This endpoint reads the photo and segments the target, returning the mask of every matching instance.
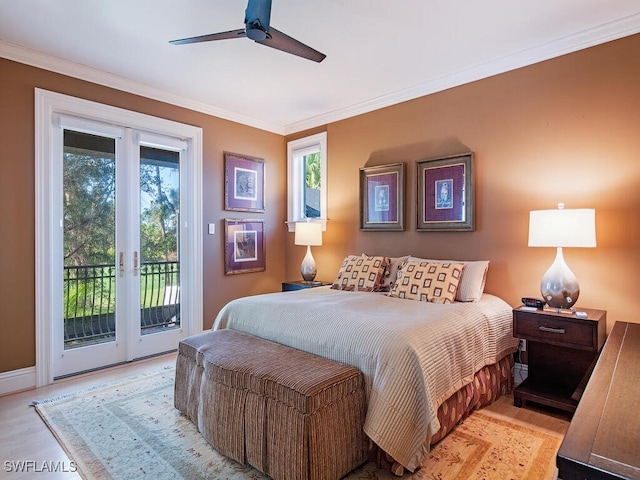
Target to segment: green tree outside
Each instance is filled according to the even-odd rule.
[[[115,311],[115,278],[117,261],[115,247],[115,155],[106,151],[91,150],[65,145],[63,180],[64,195],[63,202],[63,251],[65,267],[87,267],[66,269],[64,282],[65,318],[94,314],[98,311],[111,312]],[[178,260],[178,240],[179,196],[176,178],[179,165],[169,163],[147,162],[143,158],[140,173],[141,204],[145,204],[140,215],[141,246],[140,262],[174,262]],[[162,304],[164,299],[157,295],[146,294],[149,289],[164,291],[165,285],[178,285],[178,272],[159,276],[159,283],[146,285],[143,281],[141,296],[146,307]]]

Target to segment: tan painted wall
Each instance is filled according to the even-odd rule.
[[[0,372],[33,366],[35,362],[35,246],[34,86],[41,88],[201,127],[203,131],[203,246],[204,327],[210,327],[217,312],[226,302],[237,296],[278,290],[284,275],[286,168],[285,152],[286,145],[282,136],[67,77],[6,60],[0,58],[0,143],[2,150],[0,162],[0,303],[2,310],[0,317]],[[265,158],[269,184],[266,193],[266,214],[224,212],[223,173],[223,154],[224,150]],[[224,276],[223,239],[224,218],[264,218],[267,237],[266,272],[228,276]],[[206,235],[206,223],[216,223],[217,235]]]
[[[553,250],[527,248],[528,211],[553,207],[561,200],[570,207],[596,207],[598,248],[566,250],[565,258],[581,282],[579,305],[608,310],[609,331],[615,320],[638,322],[634,313],[638,305],[636,286],[640,285],[640,105],[640,34],[621,40],[353,118],[327,125],[329,166],[328,179],[330,220],[323,247],[314,247],[320,279],[333,280],[344,254],[366,252],[394,255],[409,253],[431,257],[491,260],[487,289],[516,306],[521,295],[537,295],[541,276],[554,259]],[[223,218],[248,218],[223,210],[222,151],[227,150],[265,158],[268,170],[267,213],[249,215],[265,219],[268,238],[266,272],[226,277],[223,270],[222,235],[204,236],[204,327],[208,328],[221,305],[238,296],[279,290],[281,280],[299,278],[299,267],[305,248],[293,245],[293,235],[285,232],[286,201],[286,141],[303,135],[280,136],[31,67],[0,59],[0,140],[2,147],[0,185],[0,304],[4,307],[0,320],[0,372],[31,366],[35,363],[34,86],[203,127],[204,131],[204,223],[215,222],[220,233]],[[415,160],[472,150],[475,154],[476,188],[476,232],[463,233],[415,233]],[[359,232],[358,170],[363,166],[406,162],[406,232]]]
[[[597,243],[596,249],[565,249],[565,259],[580,281],[581,293],[577,305],[608,310],[608,330],[616,320],[640,322],[635,311],[639,303],[637,289],[640,284],[640,37],[638,35],[377,111],[328,125],[328,214],[330,218],[322,247],[312,247],[319,268],[318,279],[333,280],[344,255],[365,253],[393,255],[409,254],[434,258],[487,259],[491,261],[486,291],[500,295],[514,307],[522,296],[539,296],[539,281],[556,256],[553,249],[527,247],[529,210],[553,208],[561,201],[569,208],[596,207]],[[476,232],[415,232],[416,210],[415,161],[465,151],[475,152]],[[359,167],[406,162],[406,232],[359,232]],[[300,278],[299,267],[305,248],[293,246],[292,234],[287,236],[287,278]]]

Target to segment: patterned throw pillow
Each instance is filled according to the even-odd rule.
[[[486,277],[489,265],[489,261],[472,261],[450,260],[441,260],[415,257],[411,256],[408,261],[439,263],[460,263],[464,265],[463,274],[458,286],[455,300],[465,302],[479,301],[483,293],[485,285]]]
[[[464,264],[458,263],[436,263],[407,261],[398,272],[398,278],[388,296],[434,303],[453,303],[455,299]]]
[[[388,257],[376,256],[362,256],[348,255],[344,260],[336,278],[331,288],[340,290],[351,291],[359,291],[374,292],[379,290],[388,261]]]

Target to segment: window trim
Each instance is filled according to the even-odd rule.
[[[305,150],[318,150],[320,154],[321,170],[320,205],[320,217],[315,219],[309,219],[309,221],[319,221],[322,225],[322,230],[326,231],[326,223],[328,219],[327,212],[327,132],[322,132],[317,134],[291,141],[287,143],[287,173],[288,171],[287,191],[288,213],[287,220],[288,232],[295,232],[295,223],[308,220],[303,211],[304,197],[304,183],[301,181],[296,181],[303,179],[304,165],[296,155]]]

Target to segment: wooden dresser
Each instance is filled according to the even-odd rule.
[[[640,381],[640,324],[616,322],[607,340],[575,413],[557,455],[558,478],[564,480],[589,479],[640,479]]]

